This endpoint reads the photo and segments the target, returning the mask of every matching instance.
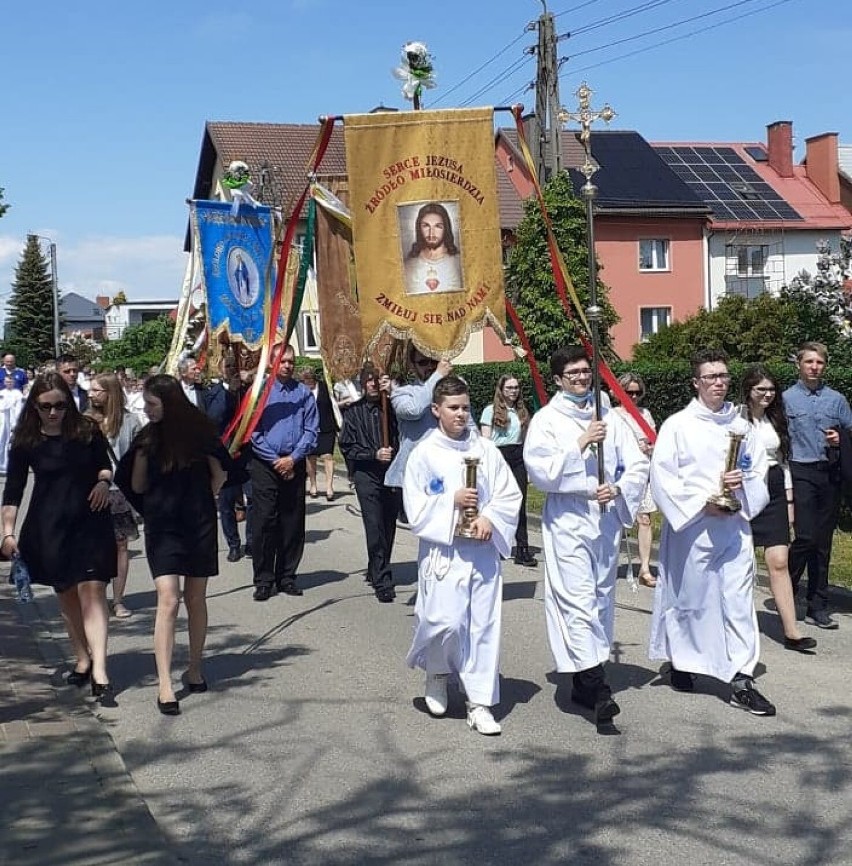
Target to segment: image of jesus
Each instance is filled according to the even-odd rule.
[[[414,223],[414,240],[405,257],[404,264],[406,294],[416,295],[459,291],[463,290],[463,284],[460,251],[455,239],[451,217],[445,204],[430,202],[419,208]]]

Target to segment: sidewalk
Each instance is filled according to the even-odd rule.
[[[89,866],[129,864],[136,866],[163,866],[180,862],[169,854],[169,846],[133,782],[107,728],[95,718],[81,691],[62,685],[66,668],[61,649],[44,628],[44,620],[58,616],[54,599],[42,590],[33,605],[16,604],[11,586],[6,583],[8,569],[5,565],[0,573],[0,809],[0,866]]]

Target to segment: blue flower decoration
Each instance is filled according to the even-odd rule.
[[[438,495],[444,492],[443,478],[433,477],[429,482],[427,490],[430,495]]]
[[[746,471],[750,469],[752,465],[752,456],[748,453],[741,453],[738,463],[738,467],[742,470]]]

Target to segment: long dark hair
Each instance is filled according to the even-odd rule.
[[[524,401],[521,383],[517,376],[509,375],[502,375],[498,381],[495,391],[493,402],[493,413],[492,422],[494,427],[504,429],[508,427],[509,419],[509,408],[503,395],[503,389],[507,381],[514,380],[518,382],[519,389],[517,400],[514,407],[523,431],[527,428],[530,418],[529,412]]]
[[[458,255],[458,249],[455,243],[452,222],[447,209],[442,205],[436,202],[431,202],[420,208],[415,221],[415,240],[406,258],[415,259],[426,246],[420,224],[423,218],[428,215],[437,215],[443,222],[444,228],[443,243],[448,255]]]
[[[752,389],[763,379],[770,381],[775,390],[774,398],[764,411],[766,415],[779,437],[780,442],[779,455],[781,462],[787,461],[790,451],[790,442],[787,418],[784,408],[782,394],[778,380],[764,367],[760,365],[753,365],[746,369],[743,375],[741,386],[741,394],[742,402],[746,409],[749,421],[753,420],[749,399]]]
[[[139,433],[136,442],[145,446],[162,471],[167,472],[185,468],[194,462],[206,459],[217,439],[215,426],[208,416],[190,403],[177,379],[164,373],[148,377],[144,386],[144,393],[157,398],[161,401],[163,410],[162,418],[159,422],[147,424]]]
[[[96,426],[92,420],[79,412],[70,389],[63,377],[54,371],[49,371],[38,376],[34,379],[24,405],[14,433],[13,447],[33,448],[42,441],[42,421],[37,406],[38,398],[45,393],[55,390],[61,392],[66,406],[62,420],[61,435],[64,439],[77,440],[88,443],[91,439]]]

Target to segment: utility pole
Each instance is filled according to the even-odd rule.
[[[559,95],[557,43],[563,37],[556,34],[554,17],[547,9],[546,0],[541,0],[544,10],[537,23],[538,35],[537,57],[536,98],[535,120],[531,131],[534,144],[534,154],[539,182],[544,183],[554,174],[562,170],[561,127],[558,119],[561,103]]]

